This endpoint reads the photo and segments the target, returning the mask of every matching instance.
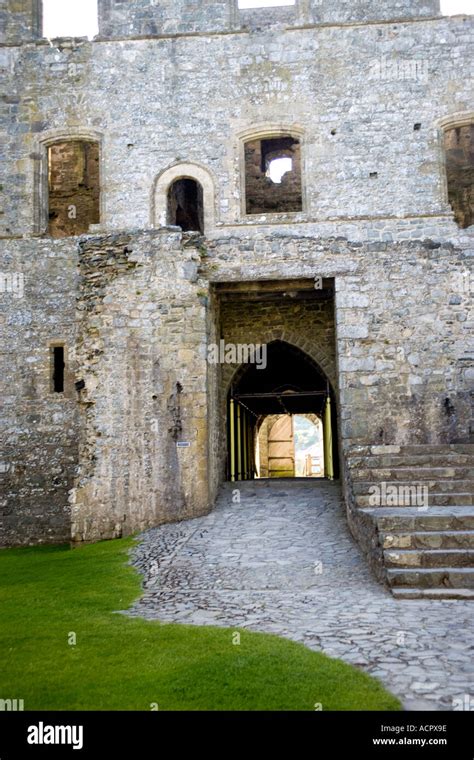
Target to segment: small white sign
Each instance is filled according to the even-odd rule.
[[[190,442],[177,442],[177,448],[187,448],[191,446]]]

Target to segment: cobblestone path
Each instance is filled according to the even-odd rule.
[[[390,691],[399,696],[407,709],[450,710],[468,694],[474,703],[474,606],[472,602],[433,600],[396,600],[374,579],[348,529],[338,483],[299,481],[258,481],[225,485],[214,510],[209,516],[153,529],[143,534],[133,556],[133,564],[144,574],[144,594],[127,614],[170,622],[231,627],[278,634],[346,661],[381,679]],[[240,503],[233,503],[233,487],[240,489]]]

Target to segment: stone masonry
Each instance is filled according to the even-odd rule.
[[[385,482],[426,483],[435,512],[445,509],[435,530],[452,534],[456,519],[473,516],[474,462],[473,229],[472,225],[473,17],[441,17],[437,0],[297,1],[295,6],[240,12],[236,0],[99,2],[100,32],[98,38],[45,40],[41,35],[41,1],[0,0],[0,76],[2,80],[0,214],[1,439],[0,470],[0,545],[107,539],[211,512],[226,471],[225,401],[235,367],[209,365],[206,348],[221,338],[248,342],[285,341],[306,353],[326,376],[336,399],[342,480],[350,526],[380,580],[410,590],[440,588],[450,594],[474,588],[469,535],[456,555],[432,552],[455,549],[452,537],[431,537],[426,557],[405,506],[372,505],[371,488]],[[182,178],[199,184],[200,230],[183,232],[170,217],[170,187]],[[280,281],[282,302],[245,304],[231,313],[219,295],[222,284],[253,284]],[[334,298],[323,307],[292,301],[292,283],[320,278],[333,284]],[[293,171],[274,189],[265,174],[261,151],[271,158],[293,155]],[[53,391],[51,357],[55,346],[65,347],[65,392]],[[258,203],[247,204],[248,158],[252,163]],[[453,576],[451,563],[465,570]]]
[[[154,620],[192,625],[211,625],[273,633],[304,643],[307,647],[340,658],[380,679],[390,691],[400,697],[406,710],[461,710],[472,691],[474,630],[472,624],[472,605],[467,601],[418,599],[402,604],[375,581],[349,534],[337,484],[321,481],[317,483],[261,480],[239,484],[239,503],[233,498],[235,484],[227,484],[221,492],[214,511],[205,517],[148,530],[132,554],[132,562],[143,575],[143,594],[126,613]]]

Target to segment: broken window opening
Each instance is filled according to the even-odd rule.
[[[180,227],[184,231],[197,231],[204,234],[204,212],[203,189],[199,182],[190,178],[181,178],[172,183],[168,192],[168,224]]]
[[[474,224],[474,123],[447,129],[444,134],[444,145],[445,149],[448,195],[449,202],[454,212],[455,220],[460,228],[467,228]]]
[[[63,345],[59,345],[51,347],[51,366],[52,372],[51,381],[53,393],[64,393],[65,361],[65,351]]]
[[[287,173],[292,171],[293,167],[293,162],[291,158],[287,157],[282,157],[280,158],[275,158],[268,162],[268,167],[266,172],[266,176],[271,179],[272,182],[276,184],[281,184],[283,176]]]
[[[288,135],[276,138],[256,140],[251,140],[245,143],[245,198],[247,214],[298,212],[302,210],[301,144],[299,140]]]
[[[99,33],[98,8],[98,0],[42,0],[43,36],[49,39],[64,37],[87,37],[91,39]]]
[[[441,13],[445,16],[461,14],[472,15],[474,11],[471,0],[441,0]]]
[[[88,233],[90,224],[100,224],[100,189],[99,146],[97,142],[78,140],[56,142],[48,147],[48,232],[54,239]]]

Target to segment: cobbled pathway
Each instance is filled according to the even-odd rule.
[[[126,614],[168,622],[229,627],[278,634],[356,666],[379,678],[391,692],[401,697],[406,709],[452,710],[462,704],[474,706],[474,603],[452,600],[396,600],[373,577],[361,553],[348,530],[338,484],[324,481],[257,481],[224,485],[214,511],[207,516],[153,529],[143,534],[131,560],[144,576],[144,594]],[[235,489],[239,489],[241,503],[234,503]]]

